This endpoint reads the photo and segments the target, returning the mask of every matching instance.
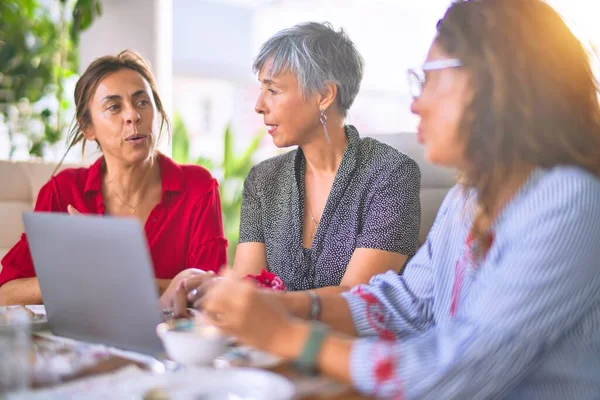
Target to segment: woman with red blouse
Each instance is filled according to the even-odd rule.
[[[157,91],[153,75],[147,63],[138,54],[126,50],[115,56],[105,56],[94,61],[80,78],[75,89],[76,123],[69,136],[69,149],[79,142],[95,141],[104,155],[88,168],[67,169],[53,176],[40,190],[34,211],[111,215],[136,218],[144,225],[159,291],[162,295],[173,279],[177,280],[194,273],[193,267],[213,272],[226,263],[227,242],[224,236],[217,180],[201,166],[179,165],[155,149],[164,131],[169,133],[168,119]],[[42,303],[42,298],[26,238],[24,234],[19,241],[2,260],[0,275],[0,305]]]

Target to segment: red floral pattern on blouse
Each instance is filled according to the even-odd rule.
[[[395,389],[393,394],[390,398],[398,400],[404,399],[401,378],[397,374],[397,370],[399,361],[398,359],[387,345],[379,345],[374,347],[375,353],[375,362],[373,365],[373,375],[375,382],[375,396],[379,393],[383,385],[390,384]]]
[[[366,315],[369,326],[377,332],[380,339],[388,341],[395,340],[396,337],[392,330],[386,327],[385,322],[385,309],[383,306],[373,294],[363,291],[361,287],[357,287],[351,291],[365,301],[366,305]]]
[[[459,303],[460,295],[462,291],[464,280],[468,267],[477,268],[478,264],[481,260],[476,260],[475,253],[477,255],[479,243],[475,241],[473,235],[469,234],[465,242],[462,256],[457,261],[455,268],[455,276],[452,291],[450,310],[451,317],[455,316]],[[493,244],[494,238],[493,232],[486,237],[488,248]]]

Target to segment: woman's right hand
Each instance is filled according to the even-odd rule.
[[[171,305],[174,311],[175,317],[181,318],[188,316],[187,305],[191,303],[194,307],[200,310],[198,306],[200,301],[209,287],[213,284],[216,279],[219,279],[218,275],[211,271],[206,272],[202,270],[202,273],[196,273],[186,277],[175,284],[169,286],[174,288]]]
[[[193,268],[188,268],[178,273],[171,281],[168,286],[163,293],[160,298],[160,304],[162,309],[174,307],[175,295],[180,283],[187,279],[195,276],[204,277],[215,276],[215,274],[211,271],[207,272],[199,269]]]

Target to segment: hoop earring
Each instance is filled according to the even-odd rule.
[[[320,123],[322,124],[324,131],[326,140],[328,144],[331,144],[330,138],[328,132],[326,124],[327,118],[326,114],[324,109],[321,109],[320,112]]]

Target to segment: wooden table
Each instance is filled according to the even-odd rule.
[[[332,381],[334,387],[329,390],[326,389],[325,393],[312,394],[299,397],[299,399],[306,400],[356,400],[367,399],[369,398],[359,394],[350,387],[341,388]],[[286,377],[296,384],[301,378],[295,370],[288,364],[286,365],[281,365],[271,369],[272,371],[280,374]]]
[[[332,380],[327,379],[327,383],[322,392],[305,394],[302,393],[301,384],[302,380],[310,379],[297,373],[291,365],[287,364],[282,364],[272,368],[268,369],[287,378],[293,382],[298,387],[299,395],[298,399],[305,400],[352,400],[369,399],[359,394],[347,385],[342,385]],[[142,364],[120,356],[113,355],[109,358],[101,361],[93,367],[82,371],[73,376],[63,380],[63,382],[71,382],[105,373],[113,372],[125,367],[135,365],[143,369],[148,369],[147,365]],[[33,338],[36,340],[47,340],[45,339]]]

